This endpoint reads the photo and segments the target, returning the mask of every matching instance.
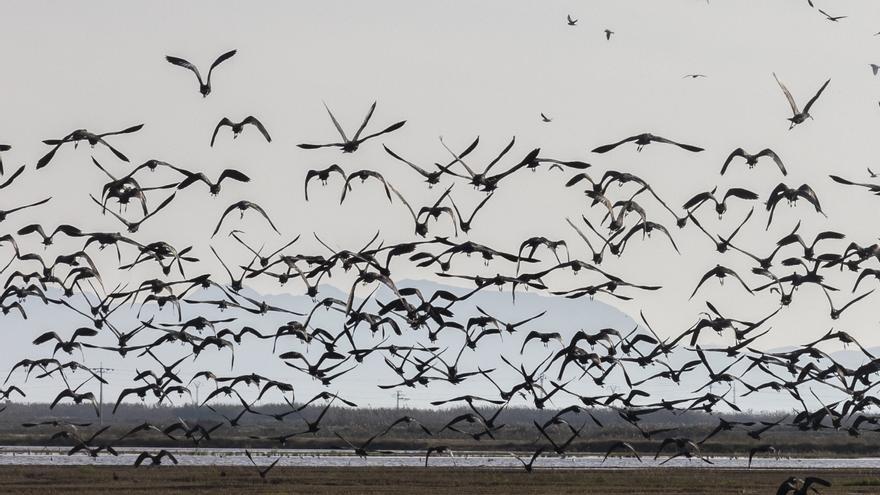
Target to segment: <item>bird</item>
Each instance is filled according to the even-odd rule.
[[[250,182],[251,179],[243,173],[234,169],[224,169],[221,173],[216,182],[212,182],[204,173],[200,172],[196,173],[188,172],[184,174],[188,177],[178,184],[177,189],[182,190],[198,181],[204,182],[209,187],[209,191],[212,196],[220,194],[222,182],[226,179],[232,180],[245,183]]]
[[[785,85],[782,83],[774,72],[773,75],[784,94],[790,106],[793,115],[789,118],[790,124],[789,130],[793,129],[796,125],[803,123],[808,118],[812,118],[810,111],[811,108],[831,81],[831,79],[826,80],[817,92],[807,103],[802,112],[798,107],[793,97]]]
[[[833,16],[821,9],[817,9],[821,14],[825,16],[826,20],[830,21],[831,22],[837,22],[842,19],[846,18],[848,16]]]
[[[213,148],[219,130],[223,127],[230,127],[233,133],[233,139],[237,138],[240,133],[243,132],[245,125],[251,125],[258,129],[258,130],[269,143],[273,142],[268,132],[262,123],[255,116],[249,116],[237,123],[232,122],[229,118],[225,117],[218,123],[213,132],[210,144]]]
[[[188,61],[184,59],[172,56],[166,56],[166,61],[174,65],[182,67],[191,70],[196,76],[198,80],[200,94],[205,98],[211,93],[212,89],[211,82],[211,78],[213,71],[216,67],[236,54],[237,50],[234,49],[221,54],[211,65],[205,80],[203,80],[199,71],[195,66]]]
[[[44,140],[43,143],[54,147],[49,152],[38,160],[36,168],[41,169],[48,165],[61,146],[66,143],[73,143],[75,148],[82,141],[87,141],[92,148],[99,143],[108,148],[116,157],[125,162],[130,161],[127,157],[107,142],[104,138],[111,136],[128,134],[136,132],[142,129],[145,124],[139,124],[122,130],[96,134],[84,129],[78,129],[72,132],[60,139],[54,139]]]
[[[177,193],[173,193],[165,199],[160,205],[145,215],[139,220],[135,222],[130,221],[113,211],[105,208],[104,204],[91,195],[90,196],[93,201],[101,207],[104,212],[108,211],[121,222],[126,226],[129,233],[136,233],[144,222],[156,214],[170,204],[174,199]]]
[[[245,449],[246,456],[253,465],[256,468],[261,479],[266,480],[269,473],[281,459],[281,457],[276,458],[273,462],[266,467],[262,468],[255,462],[252,455],[249,450]]]
[[[523,466],[526,472],[531,473],[533,469],[535,461],[540,457],[544,450],[544,448],[542,447],[535,451],[527,462],[522,458],[516,455],[510,454],[519,461]]]
[[[368,135],[362,138],[361,135],[371,118],[376,107],[377,102],[374,101],[371,106],[363,122],[351,139],[348,138],[341,126],[325,102],[324,106],[343,141],[340,143],[318,144],[299,144],[298,147],[305,149],[315,149],[325,147],[339,147],[345,153],[351,153],[357,151],[362,143],[372,138],[388,133],[392,132],[404,126],[407,121],[400,121],[390,126],[379,132]]]
[[[553,122],[552,121],[552,119],[548,117],[542,112],[540,115],[542,122],[547,123]]]
[[[320,170],[315,170],[313,169],[308,171],[305,180],[304,190],[305,194],[305,200],[309,201],[308,190],[309,183],[314,177],[321,181],[322,186],[325,186],[330,177],[331,173],[338,173],[343,179],[347,179],[345,172],[339,165],[334,163],[328,167]]]
[[[604,463],[612,452],[616,450],[624,449],[629,451],[636,457],[639,462],[641,462],[641,457],[632,445],[627,442],[619,441],[610,445],[606,452],[602,462]]]
[[[350,184],[352,180],[359,179],[363,183],[368,179],[372,178],[381,182],[384,188],[386,195],[390,202],[392,202],[390,186],[382,174],[372,170],[363,169],[352,173],[347,176],[340,197],[340,204],[342,204],[347,195],[347,191],[352,189]]]
[[[825,487],[831,487],[832,483],[824,479],[816,477],[806,477],[802,479],[795,477],[790,477],[777,488],[776,495],[786,495],[791,492],[794,495],[807,495],[811,493],[819,493],[817,489],[812,486],[817,485]]]
[[[760,445],[749,450],[749,454],[748,469],[750,469],[752,463],[753,457],[757,454],[761,453],[765,453],[774,454],[778,456],[778,450],[772,445]]]
[[[605,29],[604,31],[606,39],[606,41],[610,41],[611,38],[614,33],[615,35],[615,32],[609,29]]]
[[[723,285],[723,280],[728,276],[735,277],[750,294],[754,294],[752,290],[735,271],[721,265],[716,265],[716,267],[710,270],[703,275],[689,298],[692,299],[701,286],[709,279],[716,276],[721,282]]]
[[[173,464],[178,465],[178,460],[168,451],[162,448],[158,453],[154,454],[150,454],[149,452],[143,452],[135,459],[134,467],[139,467],[145,460],[149,459],[152,466],[157,466],[161,464],[163,457],[167,457]]]
[[[653,142],[672,144],[688,151],[695,152],[700,152],[705,150],[696,146],[680,143],[658,136],[648,133],[644,133],[638,135],[632,136],[611,144],[600,146],[591,151],[595,153],[605,153],[614,149],[624,143],[633,142],[637,145],[637,151],[641,151],[643,147]]]
[[[720,201],[715,197],[716,187],[710,191],[699,193],[687,201],[682,207],[691,214],[702,205],[709,202],[714,203],[716,212],[720,219],[727,210],[727,200],[732,197],[747,200],[756,200],[759,196],[755,193],[746,189],[740,188],[729,188]]]
[[[787,176],[787,171],[779,156],[772,150],[767,147],[754,155],[746,153],[742,148],[737,148],[729,155],[722,167],[720,175],[723,175],[734,158],[739,157],[744,158],[749,168],[754,168],[760,158],[765,157],[770,157],[776,164],[784,176]]]
[[[244,212],[251,209],[260,214],[269,224],[274,231],[280,235],[280,231],[276,227],[269,217],[265,210],[257,204],[246,200],[242,200],[232,204],[225,210],[217,224],[212,234],[212,239],[218,233],[223,222],[227,215],[235,210],[239,210],[242,219],[243,218]]]
[[[573,19],[571,15],[567,15],[567,24],[570,26],[576,26],[578,19]]]
[[[700,78],[704,78],[708,77],[707,75],[703,74],[684,74],[686,75],[682,76],[682,79],[688,78],[695,79]]]
[[[766,204],[766,208],[770,213],[767,225],[767,230],[772,222],[775,210],[780,201],[784,199],[788,201],[791,206],[800,198],[804,199],[814,206],[816,212],[820,213],[824,216],[826,216],[822,210],[817,195],[809,185],[803,184],[796,189],[790,188],[783,183],[779,183],[771,192]]]

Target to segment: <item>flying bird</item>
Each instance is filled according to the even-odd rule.
[[[793,97],[787,87],[782,83],[774,72],[773,75],[784,94],[791,108],[793,116],[787,119],[790,121],[790,125],[789,130],[793,129],[796,125],[803,123],[808,118],[812,119],[811,113],[809,113],[812,106],[816,101],[831,81],[829,78],[820,88],[817,92],[807,103],[802,112],[798,107]]]
[[[251,209],[259,213],[267,221],[274,231],[280,235],[280,233],[263,208],[257,204],[246,200],[242,200],[231,205],[225,210],[212,234],[212,238],[218,233],[223,222],[227,215],[236,210],[239,210],[242,219],[246,210]]]
[[[384,134],[392,132],[402,127],[407,121],[400,121],[390,126],[379,132],[371,134],[361,138],[361,134],[369,122],[377,104],[374,100],[363,122],[350,140],[328,106],[324,103],[325,108],[338,132],[342,138],[343,142],[339,143],[319,144],[299,144],[298,147],[305,149],[313,149],[325,147],[340,147],[344,153],[351,153],[356,151],[361,144],[370,139]]]
[[[219,56],[212,64],[207,74],[207,78],[203,80],[199,71],[193,64],[186,60],[181,58],[170,56],[166,56],[166,60],[171,64],[191,70],[197,77],[199,85],[199,92],[202,94],[203,98],[208,96],[212,92],[211,79],[212,73],[215,68],[223,62],[227,60],[237,53],[237,50],[231,50]]]
[[[626,138],[618,142],[606,145],[600,146],[592,150],[595,153],[605,153],[612,150],[621,145],[630,142],[634,142],[637,146],[637,151],[641,151],[643,147],[653,142],[671,144],[692,152],[702,152],[703,148],[691,145],[679,143],[665,138],[648,133],[644,133]]]
[[[76,149],[80,141],[87,141],[92,148],[99,143],[103,144],[118,158],[126,163],[130,160],[127,157],[107,142],[104,138],[110,136],[128,134],[136,132],[143,128],[143,124],[139,124],[122,130],[98,134],[93,133],[85,129],[78,129],[60,139],[54,139],[44,140],[43,143],[54,147],[48,153],[38,160],[36,167],[38,169],[47,166],[61,146],[66,143],[73,143]]]
[[[755,167],[759,159],[763,157],[770,157],[778,167],[784,176],[787,175],[787,171],[783,163],[778,155],[773,150],[766,148],[753,155],[745,152],[743,148],[737,148],[728,156],[723,165],[721,171],[721,175],[723,175],[734,158],[740,157],[745,159],[750,170]]]
[[[262,123],[255,116],[249,116],[240,122],[234,123],[230,119],[225,117],[218,123],[213,132],[210,144],[213,148],[219,130],[223,127],[229,127],[233,133],[233,139],[236,139],[243,130],[245,125],[251,125],[258,129],[258,130],[269,143],[273,142],[268,132]]]

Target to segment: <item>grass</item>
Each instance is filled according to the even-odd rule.
[[[497,470],[429,468],[298,468],[288,467],[272,470],[267,481],[262,481],[253,469],[242,467],[170,467],[144,468],[118,467],[4,466],[0,468],[0,492],[32,495],[63,494],[82,494],[110,492],[133,494],[306,494],[328,495],[335,494],[409,494],[416,493],[449,494],[629,494],[633,493],[678,495],[687,493],[738,494],[759,494],[776,493],[777,486],[790,476],[819,476],[832,481],[833,487],[821,490],[822,495],[877,493],[876,472],[857,470],[839,470],[807,472],[767,470],[653,469],[573,471],[569,470],[537,470],[530,474],[520,470]]]

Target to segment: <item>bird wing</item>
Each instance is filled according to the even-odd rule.
[[[273,223],[264,209],[255,203],[248,203],[250,208],[254,209],[264,217],[276,233],[281,234]]]
[[[221,127],[226,126],[232,127],[232,123],[230,119],[225,116],[217,125],[214,130],[211,139],[210,146],[213,147],[217,134]]]
[[[394,131],[402,127],[407,121],[400,121],[395,123],[381,131],[371,134],[365,137],[359,139],[359,142],[363,142],[368,140],[374,137]]]
[[[204,84],[200,73],[198,69],[193,64],[186,60],[181,58],[170,56],[166,56],[166,60],[170,63],[174,65],[179,66],[191,70],[196,76],[200,84],[200,85]]]
[[[248,116],[248,117],[244,119],[243,124],[250,124],[256,127],[261,133],[267,141],[267,142],[271,142],[272,140],[268,132],[264,126],[256,117],[252,116]]]
[[[727,169],[733,158],[738,157],[745,157],[745,153],[744,149],[740,147],[736,149],[728,156],[723,165],[721,170],[720,175],[724,175]]]
[[[757,156],[760,157],[768,156],[772,158],[784,176],[787,175],[787,171],[779,156],[772,150],[768,148],[765,148],[758,153]]]
[[[797,105],[793,97],[785,85],[779,80],[777,76],[774,71],[773,75],[776,81],[782,90],[784,94],[787,99],[792,111],[793,115],[796,115],[800,113],[798,109]]]
[[[211,65],[207,76],[207,80],[206,84],[210,87],[212,73],[214,69],[218,66],[223,62],[227,60],[237,53],[237,50],[234,49],[223,54],[218,57]]]
[[[350,142],[344,131],[332,112],[329,108],[325,102],[322,102],[332,121],[337,130],[343,139],[344,142],[346,143]]]
[[[703,148],[687,144],[680,143],[658,136],[654,136],[652,140],[658,142],[675,145],[679,147],[688,151],[695,152],[700,152],[705,150]]]
[[[804,113],[808,113],[811,107],[819,97],[828,85],[832,79],[828,79],[820,88],[814,96],[807,103],[804,108]]]
[[[632,136],[621,140],[615,143],[600,146],[592,150],[592,152],[597,153],[605,153],[612,150],[620,145],[628,142],[635,141],[640,137],[638,136]]]
[[[358,141],[360,135],[363,131],[367,125],[373,114],[377,103],[378,102],[374,101],[371,106],[366,115],[361,125],[358,129],[353,138],[353,141]]]

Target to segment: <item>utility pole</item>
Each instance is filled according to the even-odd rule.
[[[102,363],[99,363],[99,367],[93,370],[98,373],[99,379],[99,398],[98,405],[99,407],[98,414],[100,421],[100,425],[104,425],[103,412],[103,407],[104,403],[103,398],[103,391],[104,381],[103,376],[104,372],[111,372],[115,370],[108,368],[104,368]]]
[[[402,391],[398,390],[395,394],[396,402],[396,409],[399,410],[401,401],[405,402],[411,400],[405,396]]]

